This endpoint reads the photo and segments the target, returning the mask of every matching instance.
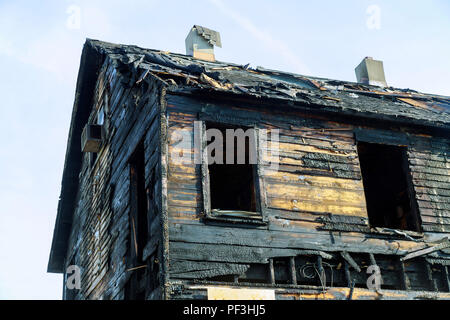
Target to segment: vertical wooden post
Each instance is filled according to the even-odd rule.
[[[425,261],[425,264],[427,272],[427,277],[430,283],[431,287],[432,290],[437,291],[438,291],[437,284],[435,280],[433,277],[432,269],[429,263]]]
[[[373,253],[369,253],[369,254],[371,265],[377,265],[376,260]]]
[[[297,278],[295,262],[295,257],[290,257],[289,260],[289,267],[291,278],[291,283],[295,285],[297,284]]]
[[[349,263],[346,261],[344,261],[344,266],[345,274],[347,282],[347,285],[350,289],[352,285],[352,284],[350,268],[349,267]]]
[[[209,216],[211,214],[210,193],[210,183],[208,165],[207,139],[206,126],[205,121],[200,122],[200,127],[195,126],[194,130],[197,131],[197,135],[200,130],[200,137],[201,167],[202,180],[201,181],[202,185],[203,207],[203,212],[205,216]]]
[[[270,284],[275,284],[275,276],[273,260],[271,257],[269,260],[269,278]]]
[[[400,272],[402,289],[405,290],[410,290],[410,285],[409,280],[406,274],[406,271],[405,266],[403,261],[399,260]]]
[[[160,282],[162,287],[161,298],[163,300],[170,300],[169,257],[169,238],[168,205],[168,171],[169,163],[168,140],[168,121],[166,95],[166,88],[162,87],[158,105],[159,117],[159,141],[160,153],[161,153],[159,161],[160,171],[160,182],[158,201],[160,212],[160,223],[162,227],[162,238],[161,236],[162,245],[159,253],[158,254],[161,260]]]
[[[326,286],[326,282],[325,271],[322,264],[322,257],[321,255],[317,255],[317,264],[320,277],[321,284],[324,288]]]

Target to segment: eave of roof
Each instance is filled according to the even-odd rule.
[[[67,241],[69,236],[72,223],[72,217],[78,185],[78,177],[81,165],[81,136],[82,126],[86,123],[90,113],[92,96],[97,78],[97,73],[105,57],[93,47],[87,40],[83,48],[77,82],[74,102],[65,158],[60,197],[58,205],[57,213],[47,271],[57,273],[62,273],[67,246]]]

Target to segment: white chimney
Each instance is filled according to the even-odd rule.
[[[186,55],[189,55],[195,58],[210,61],[215,61],[214,50],[214,45],[220,47],[221,45],[220,33],[213,30],[196,25],[194,25],[191,29],[185,40],[186,48]]]
[[[355,69],[355,73],[357,78],[357,82],[365,84],[368,84],[382,87],[386,87],[387,85],[384,72],[383,61],[375,60],[371,57],[365,57],[359,65]]]

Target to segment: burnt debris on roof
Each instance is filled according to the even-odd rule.
[[[450,123],[450,97],[437,95],[420,93],[414,90],[389,87],[380,87],[367,84],[306,76],[258,67],[254,68],[237,64],[197,59],[191,56],[180,54],[140,48],[136,46],[112,44],[95,40],[87,40],[87,45],[94,47],[97,51],[115,58],[123,64],[130,65],[143,73],[148,71],[171,85],[172,90],[199,89],[215,90],[232,94],[244,95],[262,98],[287,100],[302,105],[325,111],[343,114],[351,114],[359,116],[384,120],[389,119],[397,120],[402,119],[408,122],[427,126],[448,128]]]

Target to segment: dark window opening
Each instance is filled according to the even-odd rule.
[[[142,253],[148,239],[147,204],[147,196],[145,188],[145,163],[143,142],[137,148],[130,161],[130,215],[131,233],[133,238],[135,253],[138,262],[142,262]]]
[[[250,140],[249,135],[245,137],[245,164],[238,164],[237,150],[238,148],[238,140],[236,136],[233,141],[227,141],[226,129],[239,129],[236,128],[213,124],[207,125],[207,129],[218,129],[222,133],[223,141],[223,159],[222,164],[216,163],[208,165],[210,184],[210,193],[211,209],[244,211],[251,212],[256,212],[255,177],[255,164],[251,163],[250,154]],[[234,145],[234,159],[233,164],[227,164],[227,145]],[[211,155],[215,157],[214,148]],[[248,128],[240,128],[246,132]],[[213,138],[211,142],[215,142]]]
[[[406,148],[394,146],[360,142],[358,144],[358,151],[370,225],[373,227],[380,227],[416,231],[420,231],[420,226],[415,199],[412,189],[412,185],[406,153]]]
[[[128,268],[133,269],[132,274],[125,288],[125,299],[136,300],[145,298],[145,289],[141,285],[146,273],[146,262],[143,261],[143,250],[147,244],[149,232],[147,214],[148,210],[147,205],[147,196],[145,188],[145,156],[143,143],[141,142],[136,149],[130,159],[130,210],[129,223],[130,227],[129,248],[129,261]]]

